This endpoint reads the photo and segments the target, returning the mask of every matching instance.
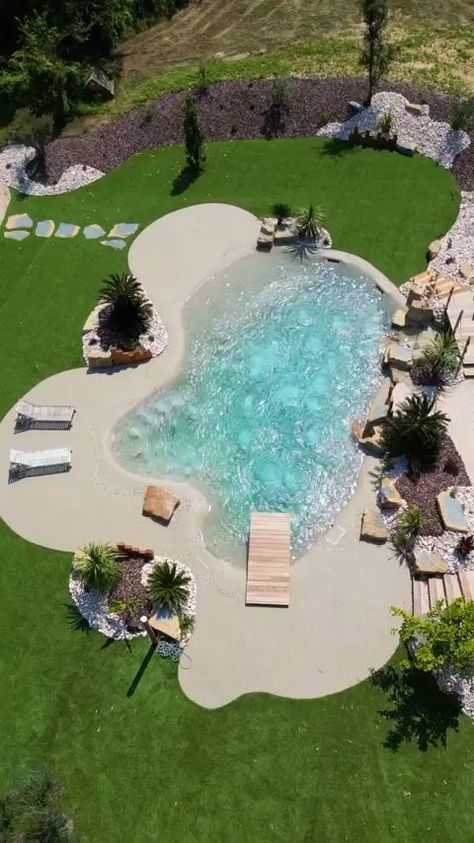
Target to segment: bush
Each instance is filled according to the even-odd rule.
[[[437,335],[426,347],[424,354],[424,361],[432,366],[433,371],[442,381],[442,377],[453,373],[457,370],[460,360],[460,355],[456,339],[454,334],[451,330],[446,330]]]
[[[474,674],[474,603],[457,599],[448,606],[443,606],[443,602],[439,601],[426,617],[415,617],[400,608],[392,608],[393,615],[403,618],[400,634],[401,641],[406,645],[416,642],[413,651],[413,664],[418,670],[433,672],[447,668],[470,677]]]
[[[281,77],[277,77],[272,81],[271,98],[271,106],[274,108],[283,110],[288,107],[288,80]]]
[[[96,590],[102,592],[106,592],[113,588],[117,583],[121,574],[121,567],[119,563],[119,555],[116,549],[106,544],[98,544],[91,542],[82,549],[83,556],[76,560],[74,566],[74,570],[86,590],[89,591]]]
[[[0,797],[0,841],[15,843],[72,843],[73,839],[71,819],[61,811],[62,789],[48,770],[41,770],[31,773],[25,784],[17,790]]]
[[[27,108],[17,109],[13,120],[6,131],[9,143],[16,143],[34,147],[40,150],[50,140],[53,135],[53,121],[52,116],[47,114],[39,115],[35,115]]]
[[[418,506],[413,505],[401,512],[398,518],[393,541],[395,548],[401,553],[407,553],[413,546],[414,541],[419,532],[421,524],[421,513]]]
[[[152,305],[146,296],[141,285],[135,277],[129,273],[124,273],[120,275],[114,274],[104,283],[100,295],[100,301],[111,305],[111,311],[108,317],[108,327],[119,334],[123,339],[122,345],[128,341],[128,347],[132,347],[134,342],[147,330],[151,319],[153,310]]]
[[[321,206],[315,206],[311,203],[307,208],[302,209],[297,219],[297,231],[299,237],[310,240],[316,238],[318,234],[318,229],[323,223],[325,216]]]
[[[465,97],[459,98],[453,103],[451,114],[451,125],[454,130],[463,130],[468,132],[474,130],[474,97]]]
[[[393,117],[390,111],[386,111],[378,120],[377,127],[382,133],[387,135],[390,134],[393,124]]]
[[[190,577],[182,571],[178,571],[176,563],[165,562],[155,565],[149,576],[147,585],[150,599],[161,608],[173,614],[179,613],[182,606],[186,601],[188,597],[188,590],[186,586],[190,581]]]
[[[408,459],[412,469],[426,470],[436,464],[440,454],[443,440],[449,420],[445,413],[434,410],[435,399],[431,400],[423,394],[410,397],[403,403],[399,411],[387,420],[383,434],[382,445],[390,458],[404,456]]]
[[[204,62],[200,62],[197,73],[197,90],[200,92],[205,92],[208,88],[209,83],[208,80],[208,76],[207,67]]]
[[[270,212],[273,216],[277,218],[278,224],[282,223],[283,219],[290,217],[292,212],[291,206],[287,203],[281,202],[277,202],[271,207]]]

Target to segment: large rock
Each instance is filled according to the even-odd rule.
[[[458,498],[447,491],[442,491],[436,498],[438,508],[444,528],[449,531],[464,533],[468,533],[468,526],[462,505]]]
[[[434,240],[429,244],[427,251],[427,257],[429,261],[434,260],[438,256],[442,249],[442,245],[440,240]]]
[[[112,366],[112,354],[110,350],[105,351],[96,345],[87,351],[87,365],[91,368],[107,368]]]
[[[407,312],[405,308],[401,309],[398,309],[395,313],[392,319],[392,327],[396,329],[404,329],[406,322],[406,312]]]
[[[383,437],[383,430],[381,426],[374,427],[374,434],[368,437],[363,437],[359,440],[359,444],[370,454],[376,457],[380,457],[384,455],[385,451],[382,443]]]
[[[412,385],[412,381],[409,372],[393,367],[389,367],[389,373],[390,379],[393,384],[403,383],[408,385]]]
[[[294,243],[296,238],[296,233],[293,226],[281,225],[283,226],[278,227],[275,233],[273,241],[275,246],[290,245]]]
[[[146,489],[142,511],[143,515],[155,518],[168,524],[181,501],[170,493],[165,487],[161,487],[150,485]]]
[[[415,573],[429,575],[444,574],[448,572],[448,565],[438,552],[428,550],[419,548],[415,548],[413,552],[413,558],[412,565]]]
[[[362,439],[363,435],[363,427],[361,422],[359,419],[355,419],[351,424],[351,435],[354,441],[358,442]]]
[[[474,266],[467,261],[463,261],[459,267],[459,273],[464,279],[469,280],[474,277]]]
[[[407,102],[405,105],[405,110],[414,116],[421,116],[426,113],[425,108],[423,105],[415,103]]]
[[[380,544],[386,542],[388,538],[388,530],[384,523],[380,512],[376,509],[369,508],[364,511],[361,524],[360,539],[366,541]]]
[[[260,230],[262,234],[270,236],[273,238],[277,227],[278,220],[275,218],[264,218]]]
[[[366,422],[363,433],[364,438],[372,436],[375,426],[385,421],[388,415],[389,408],[388,403],[389,381],[387,379],[383,389],[370,406]]]
[[[399,493],[395,485],[391,479],[387,477],[382,477],[378,496],[380,507],[395,510],[401,506],[404,500]]]
[[[418,325],[419,324],[429,324],[433,318],[434,313],[432,308],[418,303],[412,303],[408,309],[406,316],[407,323]]]
[[[409,385],[410,384],[400,382],[395,385],[391,394],[391,409],[393,414],[400,412],[401,407],[407,399],[411,398],[414,393],[414,387]]]
[[[149,361],[152,357],[152,354],[150,350],[145,348],[140,344],[131,350],[123,350],[115,347],[111,347],[112,365],[133,365]]]
[[[258,238],[256,247],[258,251],[270,251],[273,245],[274,240],[273,235],[266,234],[260,233]]]
[[[401,369],[407,371],[413,366],[413,360],[412,351],[408,346],[404,346],[394,343],[390,343],[387,350],[386,359],[389,366]]]

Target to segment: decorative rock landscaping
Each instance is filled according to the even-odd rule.
[[[80,228],[81,227],[71,223],[65,223],[61,222],[58,226],[55,233],[55,237],[66,239],[75,237],[79,232]]]
[[[366,541],[373,543],[382,543],[386,542],[389,536],[388,530],[379,511],[376,509],[366,509],[363,514],[361,526],[360,539]]]
[[[33,225],[33,221],[29,215],[25,213],[26,214],[18,214],[10,216],[7,221],[5,227],[7,230],[20,229],[30,229]]]
[[[30,178],[27,172],[27,165],[35,158],[37,153],[34,148],[23,145],[8,145],[0,153],[0,181],[24,194],[31,195],[55,195],[71,191],[95,181],[103,176],[103,172],[95,168],[80,164],[75,164],[66,169],[55,184],[43,184]]]
[[[140,364],[160,355],[168,345],[168,335],[167,330],[158,313],[154,311],[146,332],[140,336],[134,348],[130,349],[123,349],[116,346],[116,339],[108,333],[102,324],[107,313],[108,305],[99,304],[88,316],[82,330],[82,344],[84,361],[89,368],[109,368],[113,366],[134,365]]]
[[[41,237],[47,238],[51,237],[54,231],[55,225],[54,220],[45,220],[43,221],[39,221],[36,226],[35,231],[36,236]]]

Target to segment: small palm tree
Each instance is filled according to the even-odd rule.
[[[291,207],[288,203],[282,202],[275,202],[271,208],[271,212],[273,216],[277,218],[278,225],[282,225],[283,219],[287,218],[291,216]]]
[[[116,549],[107,544],[103,544],[91,542],[82,548],[82,556],[75,561],[74,570],[87,591],[96,590],[102,592],[109,591],[119,580],[121,573],[121,567],[119,563],[120,556]]]
[[[434,372],[439,376],[443,376],[454,372],[458,368],[460,357],[457,341],[454,334],[451,330],[446,330],[437,335],[427,346],[424,353],[424,360],[431,365]]]
[[[137,339],[141,333],[146,331],[152,316],[152,305],[146,296],[141,285],[137,279],[129,273],[113,274],[103,285],[100,295],[101,301],[111,305],[111,310],[108,320],[109,327],[122,336],[133,339]]]
[[[297,228],[298,236],[305,239],[312,240],[316,239],[318,233],[318,229],[322,224],[325,218],[325,214],[320,206],[315,206],[311,203],[307,208],[302,209],[297,219]]]
[[[147,586],[150,599],[161,608],[173,614],[178,613],[181,607],[186,601],[188,597],[188,590],[186,586],[190,581],[190,577],[182,571],[177,571],[177,564],[164,561],[154,567],[149,576]]]
[[[412,549],[416,537],[420,531],[421,523],[421,511],[417,505],[412,505],[405,510],[399,515],[394,536],[394,547],[401,553],[405,553]]]
[[[405,401],[398,412],[387,420],[383,435],[383,446],[390,457],[406,456],[412,467],[427,468],[435,464],[440,454],[443,438],[446,433],[449,420],[445,413],[438,411],[433,412],[435,400],[429,398],[424,394],[412,396]]]

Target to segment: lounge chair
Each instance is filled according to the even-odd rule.
[[[29,402],[23,400],[18,403],[16,408],[17,412],[16,427],[20,429],[32,427],[46,429],[67,429],[71,427],[73,418],[75,411],[74,407],[66,405],[53,405],[49,406],[35,405]]]
[[[10,450],[10,477],[17,478],[30,475],[37,475],[48,474],[67,471],[71,468],[71,458],[72,452],[70,448],[60,448],[28,452],[14,449]]]

